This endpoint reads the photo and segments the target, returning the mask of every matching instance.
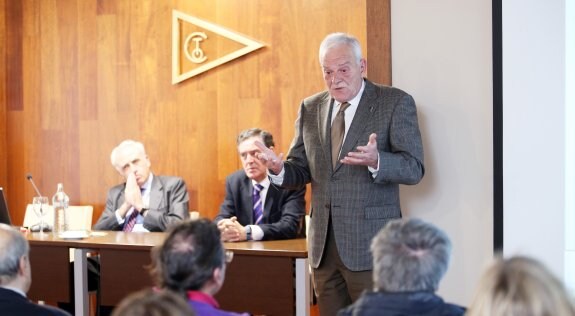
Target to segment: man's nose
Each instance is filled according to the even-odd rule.
[[[336,83],[340,81],[339,80],[338,72],[333,72],[331,79],[332,83]]]

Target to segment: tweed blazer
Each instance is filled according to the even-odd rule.
[[[310,263],[313,268],[317,268],[321,261],[327,236],[330,213],[339,256],[347,268],[353,271],[372,270],[372,258],[369,250],[372,237],[391,219],[401,217],[399,194],[399,184],[417,184],[424,176],[423,149],[417,118],[415,102],[410,95],[396,88],[378,85],[365,80],[365,87],[356,112],[343,143],[341,153],[342,158],[357,147],[367,145],[370,133],[376,133],[379,156],[379,169],[375,179],[366,166],[345,165],[338,162],[334,170],[331,163],[331,114],[333,101],[327,90],[305,99],[300,106],[295,133],[284,167],[285,172],[282,186],[289,188],[311,182],[312,195],[311,199],[310,228],[308,236]]]
[[[160,176],[154,175],[151,186],[150,193],[149,209],[144,219],[143,227],[152,232],[159,232],[166,231],[168,227],[178,223],[189,218],[189,198],[187,189],[184,180],[178,177],[164,176]],[[124,227],[118,223],[114,212],[123,204],[124,200],[125,183],[113,187],[109,190],[106,204],[106,208],[98,221],[94,226],[94,230],[108,230],[119,231]]]
[[[258,225],[264,233],[263,240],[288,239],[306,236],[303,227],[305,212],[305,186],[296,190],[288,190],[271,184],[267,191],[263,213],[262,222]],[[253,202],[252,198],[253,190],[252,180],[247,176],[244,170],[239,170],[226,178],[226,196],[220,208],[220,212],[214,220],[216,223],[222,219],[236,216],[239,222],[242,226],[253,224]]]

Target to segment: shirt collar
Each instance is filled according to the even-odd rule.
[[[356,95],[354,95],[356,96],[347,102],[350,104],[350,108],[357,108],[357,106],[358,106],[364,91],[365,87],[365,80],[362,80],[362,85],[360,89]],[[338,107],[342,104],[340,102],[336,101],[336,108],[340,108]]]
[[[213,297],[206,293],[199,291],[187,291],[187,296],[189,300],[208,304],[214,307],[219,309],[219,305],[217,301]]]
[[[261,184],[259,185],[263,186],[264,190],[268,188],[270,185],[270,181],[268,177],[267,176],[264,180],[258,183],[258,182],[252,179],[251,181],[253,186],[257,185],[255,184]]]
[[[154,177],[153,173],[150,173],[149,177],[148,178],[141,188],[142,192],[148,192],[151,187],[152,182]]]

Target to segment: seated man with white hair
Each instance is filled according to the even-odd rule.
[[[109,190],[105,209],[98,221],[94,226],[94,230],[130,231],[148,231],[161,232],[166,231],[168,227],[179,223],[189,218],[189,197],[186,185],[183,179],[178,177],[154,175],[151,171],[151,163],[142,143],[131,140],[125,140],[112,150],[111,157],[111,162],[115,169],[125,178],[126,182],[115,186]]]
[[[435,293],[438,289],[439,283],[447,270],[451,251],[451,242],[445,233],[433,225],[418,219],[396,219],[388,223],[372,240],[371,249],[373,256],[373,276],[374,290],[364,292],[355,303],[339,311],[337,315],[392,316],[406,315],[435,316],[462,315],[466,312],[463,307],[447,303]]]

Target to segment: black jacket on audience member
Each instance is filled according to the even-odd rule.
[[[14,291],[0,287],[0,315],[13,316],[25,315],[34,316],[69,316],[69,314],[63,311],[53,307],[39,305],[32,302],[28,299],[20,294]]]
[[[367,316],[375,315],[380,316],[418,315],[423,316],[455,316],[464,315],[466,308],[456,305],[447,303],[440,297],[431,292],[412,292],[400,293],[372,292],[365,291],[356,302],[338,312],[338,316],[356,315]]]

